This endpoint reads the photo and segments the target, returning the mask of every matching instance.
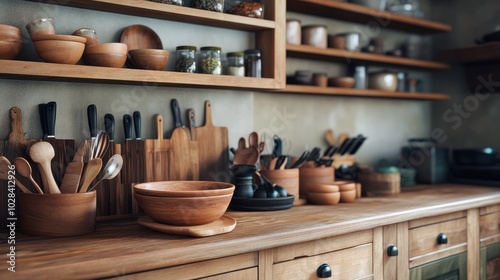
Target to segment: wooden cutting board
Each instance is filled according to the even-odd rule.
[[[228,129],[225,127],[220,127],[214,126],[212,119],[212,110],[210,101],[208,99],[205,103],[205,122],[203,126],[194,128],[195,136],[199,146],[200,178],[202,180],[218,181],[221,176],[225,176],[229,160],[228,133]]]
[[[171,148],[171,161],[169,164],[169,180],[199,180],[199,163],[198,156],[199,150],[197,141],[190,140],[190,136],[184,128],[179,127],[174,129],[170,140]]]
[[[154,117],[154,122],[156,130],[156,139],[145,139],[145,149],[146,173],[145,180],[148,182],[160,181],[164,181],[169,180],[169,152],[171,145],[169,139],[164,139],[164,120],[162,115],[156,114]]]

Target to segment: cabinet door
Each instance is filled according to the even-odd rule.
[[[481,248],[480,259],[480,272],[481,280],[489,280],[500,279],[500,242],[493,244]]]
[[[410,280],[467,280],[467,253],[461,253],[461,254],[455,255],[442,259],[420,266],[410,269]]]

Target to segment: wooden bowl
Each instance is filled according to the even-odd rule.
[[[136,49],[134,50],[129,50],[129,56],[134,67],[138,69],[155,70],[159,71],[164,70],[168,62],[169,57],[169,53],[167,50],[153,49]]]
[[[19,219],[21,232],[32,235],[57,236],[71,236],[84,234],[95,231],[96,209],[96,191],[91,192],[68,194],[44,194],[20,193]]]
[[[90,46],[86,45],[84,52],[84,59],[87,64],[95,66],[100,66],[109,67],[120,68],[124,66],[127,58],[127,45],[120,43],[105,43],[107,44],[102,44]]]
[[[80,36],[68,35],[48,34],[44,34],[40,35],[36,35],[31,37],[31,40],[34,42],[47,40],[58,41],[67,41],[84,43],[88,40],[85,38]]]
[[[353,202],[356,198],[356,190],[354,189],[352,190],[344,191],[340,191],[340,202],[342,203],[346,203]]]
[[[300,201],[298,200],[299,194],[299,169],[295,168],[289,168],[291,169],[265,170],[261,170],[260,173],[267,178],[272,182],[286,189],[287,193],[296,197],[297,198],[294,202],[294,205],[299,205]]]
[[[221,182],[209,181],[160,181],[158,182],[151,182],[138,184],[133,187],[135,193],[152,196],[175,197],[199,197],[218,196],[222,195],[233,194],[235,187],[233,184]]]
[[[121,43],[125,43],[128,47],[128,50],[143,49],[163,49],[161,40],[157,34],[150,28],[146,26],[142,25],[131,25],[124,30],[121,36],[120,41]]]
[[[355,190],[356,188],[356,182],[352,181],[334,181],[333,184],[335,184],[339,187],[339,191],[348,191]]]
[[[143,195],[134,192],[134,196],[138,203],[147,215],[157,222],[170,225],[183,226],[191,226],[207,224],[219,219],[226,211],[232,198],[232,194],[228,194],[217,196],[193,197],[167,197]]]
[[[328,79],[328,86],[333,87],[352,88],[353,88],[355,83],[355,79],[352,77],[332,77]]]
[[[5,41],[0,40],[0,59],[14,59],[18,56],[21,51],[23,47],[23,40]]]
[[[335,193],[339,192],[339,186],[333,183],[329,184],[331,183],[326,184],[324,183],[311,183],[307,185],[308,195],[312,192],[313,193]]]
[[[21,34],[21,30],[18,28],[17,27],[8,25],[0,24],[0,41],[7,40],[15,40],[17,41],[22,39]]]
[[[317,192],[309,192],[307,196],[307,198],[308,202],[312,204],[323,205],[334,205],[339,203],[341,196],[342,195],[338,192],[333,192],[327,193],[321,192],[315,193]]]
[[[76,64],[81,58],[83,54],[85,48],[85,44],[81,42],[70,41],[52,40],[43,40],[34,42],[35,48],[40,58],[46,62],[54,63],[69,64]],[[82,37],[75,36],[75,37],[82,38]]]
[[[308,186],[309,184],[320,183],[331,183],[334,179],[334,167],[316,167],[304,168],[304,167],[299,169],[299,177],[300,185],[299,190],[300,196],[307,196]]]

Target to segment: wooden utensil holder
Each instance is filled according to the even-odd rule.
[[[299,169],[299,193],[300,197],[307,197],[307,183],[331,183],[334,179],[334,167],[322,167],[302,168]]]
[[[96,191],[91,192],[68,194],[42,194],[20,193],[19,221],[21,232],[32,235],[55,236],[70,236],[79,235],[95,231],[96,211]]]
[[[293,168],[291,169],[265,170],[261,170],[260,173],[274,183],[285,188],[288,194],[296,196],[293,205],[303,205],[299,199],[299,186],[300,182],[299,177],[299,168]]]
[[[366,172],[358,172],[358,180],[362,185],[362,191],[363,195],[368,196],[382,196],[395,194],[400,193],[400,173],[388,173]]]

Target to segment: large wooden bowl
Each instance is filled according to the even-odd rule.
[[[12,40],[6,41],[0,40],[0,59],[14,59],[18,56],[21,51],[23,47],[23,41],[21,40]]]
[[[64,40],[52,39],[34,41],[35,48],[40,58],[46,62],[54,63],[69,64],[76,64],[82,57],[85,47],[85,43],[86,39],[82,37],[77,36],[73,36],[67,35],[70,37],[75,37],[75,41],[72,41],[66,38]]]
[[[233,184],[221,182],[207,181],[160,181],[158,182],[151,182],[138,184],[133,187],[135,193],[152,196],[175,197],[197,197],[218,196],[222,195],[233,194],[235,187]]]
[[[138,69],[155,70],[159,71],[164,70],[168,62],[169,57],[169,53],[167,50],[155,49],[137,49],[133,50],[129,50],[129,56],[131,60],[134,67]]]
[[[18,28],[17,27],[8,25],[0,24],[0,40],[20,40],[22,39],[21,34],[21,30]]]
[[[166,197],[142,195],[134,192],[134,196],[140,206],[149,217],[160,223],[177,226],[191,226],[208,224],[220,218],[226,211],[232,198],[232,194],[216,196],[196,197]]]

